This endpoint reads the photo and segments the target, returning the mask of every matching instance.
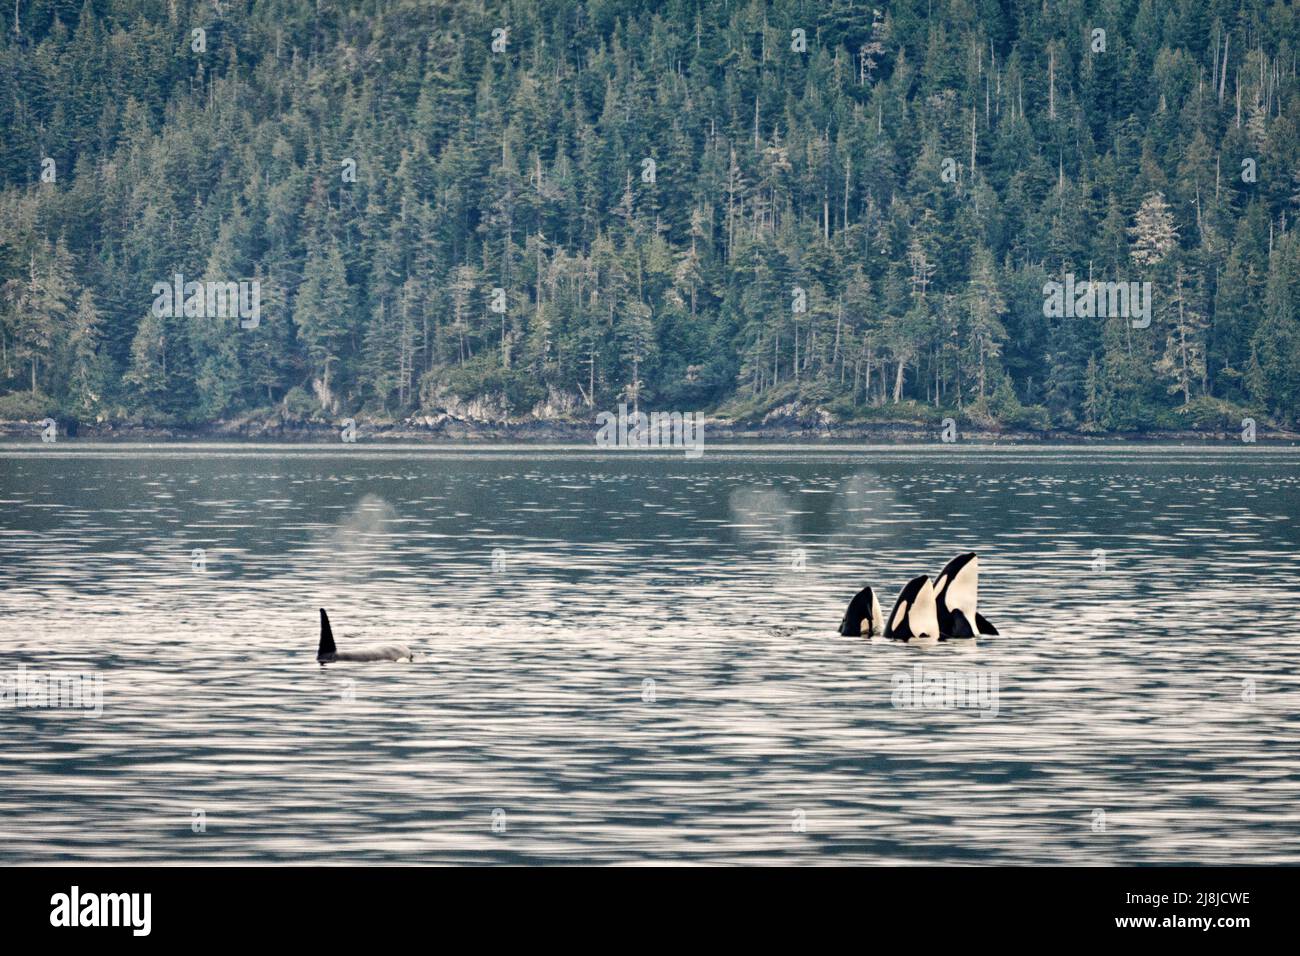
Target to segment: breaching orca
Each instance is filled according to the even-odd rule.
[[[884,629],[883,620],[878,601],[872,587],[865,587],[852,599],[839,628],[839,633],[844,636],[872,636],[882,634]]]
[[[938,639],[941,635],[938,619],[934,588],[928,576],[923,575],[911,580],[900,593],[893,610],[886,624],[884,634],[889,639],[906,641],[916,638],[927,638]]]
[[[317,659],[321,665],[337,661],[360,662],[412,660],[412,653],[409,648],[401,644],[364,646],[355,650],[344,652],[337,651],[328,617],[325,608],[320,608],[321,633]]]
[[[975,552],[967,552],[956,557],[947,564],[934,583],[938,622],[942,636],[950,638],[972,638],[978,634],[997,635],[998,631],[977,612],[979,562]]]

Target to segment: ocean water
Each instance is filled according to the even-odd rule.
[[[54,674],[85,675],[82,707],[0,706],[0,863],[44,863],[1300,863],[1300,530],[1300,452],[1277,447],[707,447],[703,456],[583,448],[143,445],[0,445],[0,679],[31,688]],[[842,637],[835,631],[851,595],[871,583],[888,611],[901,585],[967,549],[981,554],[980,609],[1001,635],[925,647]],[[317,665],[318,607],[328,607],[339,647],[400,639],[418,650],[414,663]]]

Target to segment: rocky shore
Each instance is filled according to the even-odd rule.
[[[594,419],[467,419],[445,413],[395,420],[356,419],[357,441],[389,443],[553,443],[594,445],[598,426]],[[296,420],[276,415],[184,427],[143,423],[58,421],[58,439],[134,442],[258,441],[272,443],[323,443],[340,441],[342,423]],[[770,416],[761,422],[740,422],[704,417],[704,436],[707,443],[745,442],[764,443],[927,443],[940,441],[939,424],[883,421],[843,423],[834,421],[819,409],[803,415]],[[1066,430],[1026,430],[987,428],[964,422],[957,427],[960,442],[1021,444],[1242,443],[1240,430],[1173,430],[1100,434]],[[42,424],[38,422],[0,421],[0,441],[41,441]],[[1300,433],[1259,427],[1256,441],[1271,444],[1300,443]]]

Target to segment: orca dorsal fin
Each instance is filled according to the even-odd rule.
[[[976,631],[980,634],[997,636],[999,633],[996,628],[981,615],[977,612],[975,615]]]
[[[318,650],[318,659],[327,656],[336,654],[336,648],[330,623],[325,608],[320,608],[320,642]]]

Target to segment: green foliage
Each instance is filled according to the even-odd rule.
[[[512,416],[524,415],[546,397],[545,389],[524,370],[503,369],[494,363],[494,356],[488,354],[476,357],[463,366],[452,367],[425,374],[420,387],[422,404],[427,408],[440,408],[443,403],[442,399],[451,399],[461,402],[471,398],[480,398],[486,406]]]
[[[1244,407],[1281,424],[1300,421],[1300,180],[1299,20],[1290,5],[1263,0],[1183,4],[1175,16],[1157,4],[1087,0],[911,4],[600,0],[261,2],[27,0],[0,13],[0,408],[23,409],[45,394],[61,414],[202,424],[277,406],[290,418],[330,419],[347,410],[391,418],[454,407],[523,416],[540,406],[585,415],[631,400],[648,409],[714,410],[752,421],[793,404],[849,421],[937,421],[949,414],[1009,427],[1128,432],[1164,427],[1215,427]],[[1153,283],[1151,327],[1105,317],[1044,318],[1043,283],[1064,276]],[[153,286],[180,273],[188,280],[261,281],[262,323],[153,314]],[[1087,26],[1106,24],[1106,52],[1090,51]],[[492,52],[492,30],[509,26],[507,50]],[[192,51],[190,30],[206,30],[206,51]],[[790,49],[793,28],[805,30],[807,52]]]
[[[57,405],[53,399],[40,392],[20,391],[0,397],[0,421],[15,421],[38,422],[57,413]]]
[[[1240,430],[1243,419],[1255,416],[1249,407],[1203,395],[1177,411],[1187,427],[1235,432]]]
[[[293,386],[285,395],[282,402],[282,408],[285,415],[292,420],[305,421],[314,421],[323,420],[319,403],[300,386]]]
[[[1050,427],[1050,419],[1047,409],[1040,405],[1030,406],[1023,405],[1017,397],[1009,378],[1003,377],[994,392],[989,402],[989,409],[995,420],[1007,426],[1035,430],[1044,430]]]

